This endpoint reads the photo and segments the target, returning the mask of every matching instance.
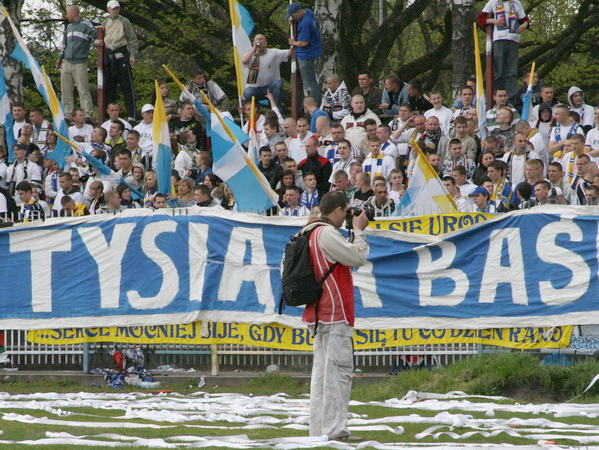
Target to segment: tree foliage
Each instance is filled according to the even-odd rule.
[[[452,55],[452,51],[465,52],[464,48],[471,46],[471,41],[456,45],[455,18],[451,0],[314,0],[303,3],[308,7],[316,7],[316,15],[320,21],[327,55],[320,64],[328,71],[335,70],[353,87],[359,70],[368,69],[379,79],[394,71],[405,81],[416,77],[422,81],[426,89],[437,88],[449,94],[456,82],[452,75],[456,63],[466,74],[473,61],[473,55]],[[193,66],[201,66],[233,98],[236,92],[228,4],[227,0],[133,0],[122,3],[122,14],[130,20],[136,29],[141,42],[141,57],[134,67],[137,96],[144,102],[150,101],[153,94],[153,80],[167,77],[159,65],[166,64],[183,79]],[[532,28],[523,34],[520,47],[520,72],[524,71],[535,60],[542,80],[553,83],[563,100],[569,85],[576,84],[586,92],[586,98],[599,99],[599,55],[596,43],[599,36],[599,5],[595,0],[528,0],[524,5],[531,18]],[[34,53],[46,67],[57,86],[59,72],[52,63],[56,60],[57,46],[66,23],[61,16],[67,6],[65,0],[47,0],[54,9],[25,6],[26,26],[40,38],[29,41]],[[267,35],[271,47],[286,48],[289,27],[285,19],[286,2],[275,0],[242,0],[255,22],[255,31]],[[98,24],[104,16],[105,0],[88,0],[80,3],[85,17]],[[465,23],[471,23],[487,1],[477,0],[466,13]],[[90,58],[90,72],[95,82],[95,60]],[[282,76],[288,80],[289,67],[283,66]]]

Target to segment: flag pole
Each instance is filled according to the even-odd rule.
[[[240,112],[240,121],[242,129],[244,125],[242,103],[242,98],[243,94],[242,89],[242,79],[243,73],[240,60],[238,55],[237,50],[235,39],[235,27],[236,19],[234,5],[233,0],[229,0],[229,9],[232,27],[233,52],[234,62],[236,73],[237,86],[238,94],[238,101]]]
[[[54,130],[51,130],[52,132],[55,136],[63,141],[71,147],[76,155],[79,157],[82,153],[80,148],[75,144]]]
[[[75,150],[80,150],[78,146],[63,136],[57,132],[53,130],[51,130],[54,135],[63,141],[70,146]]]
[[[532,103],[531,95],[533,86],[533,80],[536,63],[537,62],[533,61],[531,68],[526,92],[524,96],[523,103],[521,118],[523,120],[528,120]]]
[[[182,91],[183,90],[186,88],[168,67],[164,64],[162,64],[162,67],[173,80],[179,87]]]
[[[291,114],[293,119],[297,120],[299,117],[299,113],[298,96],[299,86],[297,70],[297,63],[296,52],[295,47],[292,47],[290,56],[291,62],[291,76],[290,80],[291,90]],[[290,22],[290,37],[295,40],[295,22]],[[289,0],[289,4],[291,4],[293,0]]]
[[[494,80],[493,65],[492,49],[493,37],[493,25],[489,23],[486,27],[486,62],[485,66],[486,82],[486,105],[487,109],[490,109],[493,102],[493,84]]]
[[[97,84],[98,122],[100,124],[104,122],[106,106],[105,103],[104,74],[104,45],[97,47]],[[104,36],[105,28],[101,26],[97,28],[98,34],[97,39],[104,41]]]

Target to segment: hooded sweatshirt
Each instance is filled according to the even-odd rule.
[[[343,80],[334,92],[328,89],[324,95],[320,109],[326,113],[332,121],[334,123],[339,123],[349,112],[351,100],[351,97],[344,81]]]
[[[576,112],[580,115],[581,119],[580,125],[594,127],[594,107],[584,104],[584,94],[582,90],[576,86],[572,86],[568,92],[568,102],[570,106],[570,110]],[[578,107],[574,107],[571,99],[573,95],[579,91],[582,95],[582,104]]]

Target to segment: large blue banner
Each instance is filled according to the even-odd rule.
[[[71,327],[154,325],[202,320],[299,325],[302,309],[287,307],[283,315],[278,314],[281,257],[287,241],[306,221],[300,218],[267,218],[254,215],[191,208],[178,215],[139,210],[119,215],[50,220],[44,223],[21,225],[0,231],[0,327],[24,329]],[[374,230],[366,231],[370,248],[368,264],[354,271],[356,302],[356,327],[366,329],[413,328],[486,328],[599,323],[598,246],[598,209],[589,207],[544,207],[505,215],[443,237]]]

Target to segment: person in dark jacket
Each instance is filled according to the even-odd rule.
[[[310,172],[316,176],[318,190],[321,195],[329,191],[330,184],[329,181],[332,171],[332,166],[329,159],[319,155],[318,152],[319,141],[315,136],[306,141],[305,146],[307,158],[301,161],[298,167],[304,175]]]

